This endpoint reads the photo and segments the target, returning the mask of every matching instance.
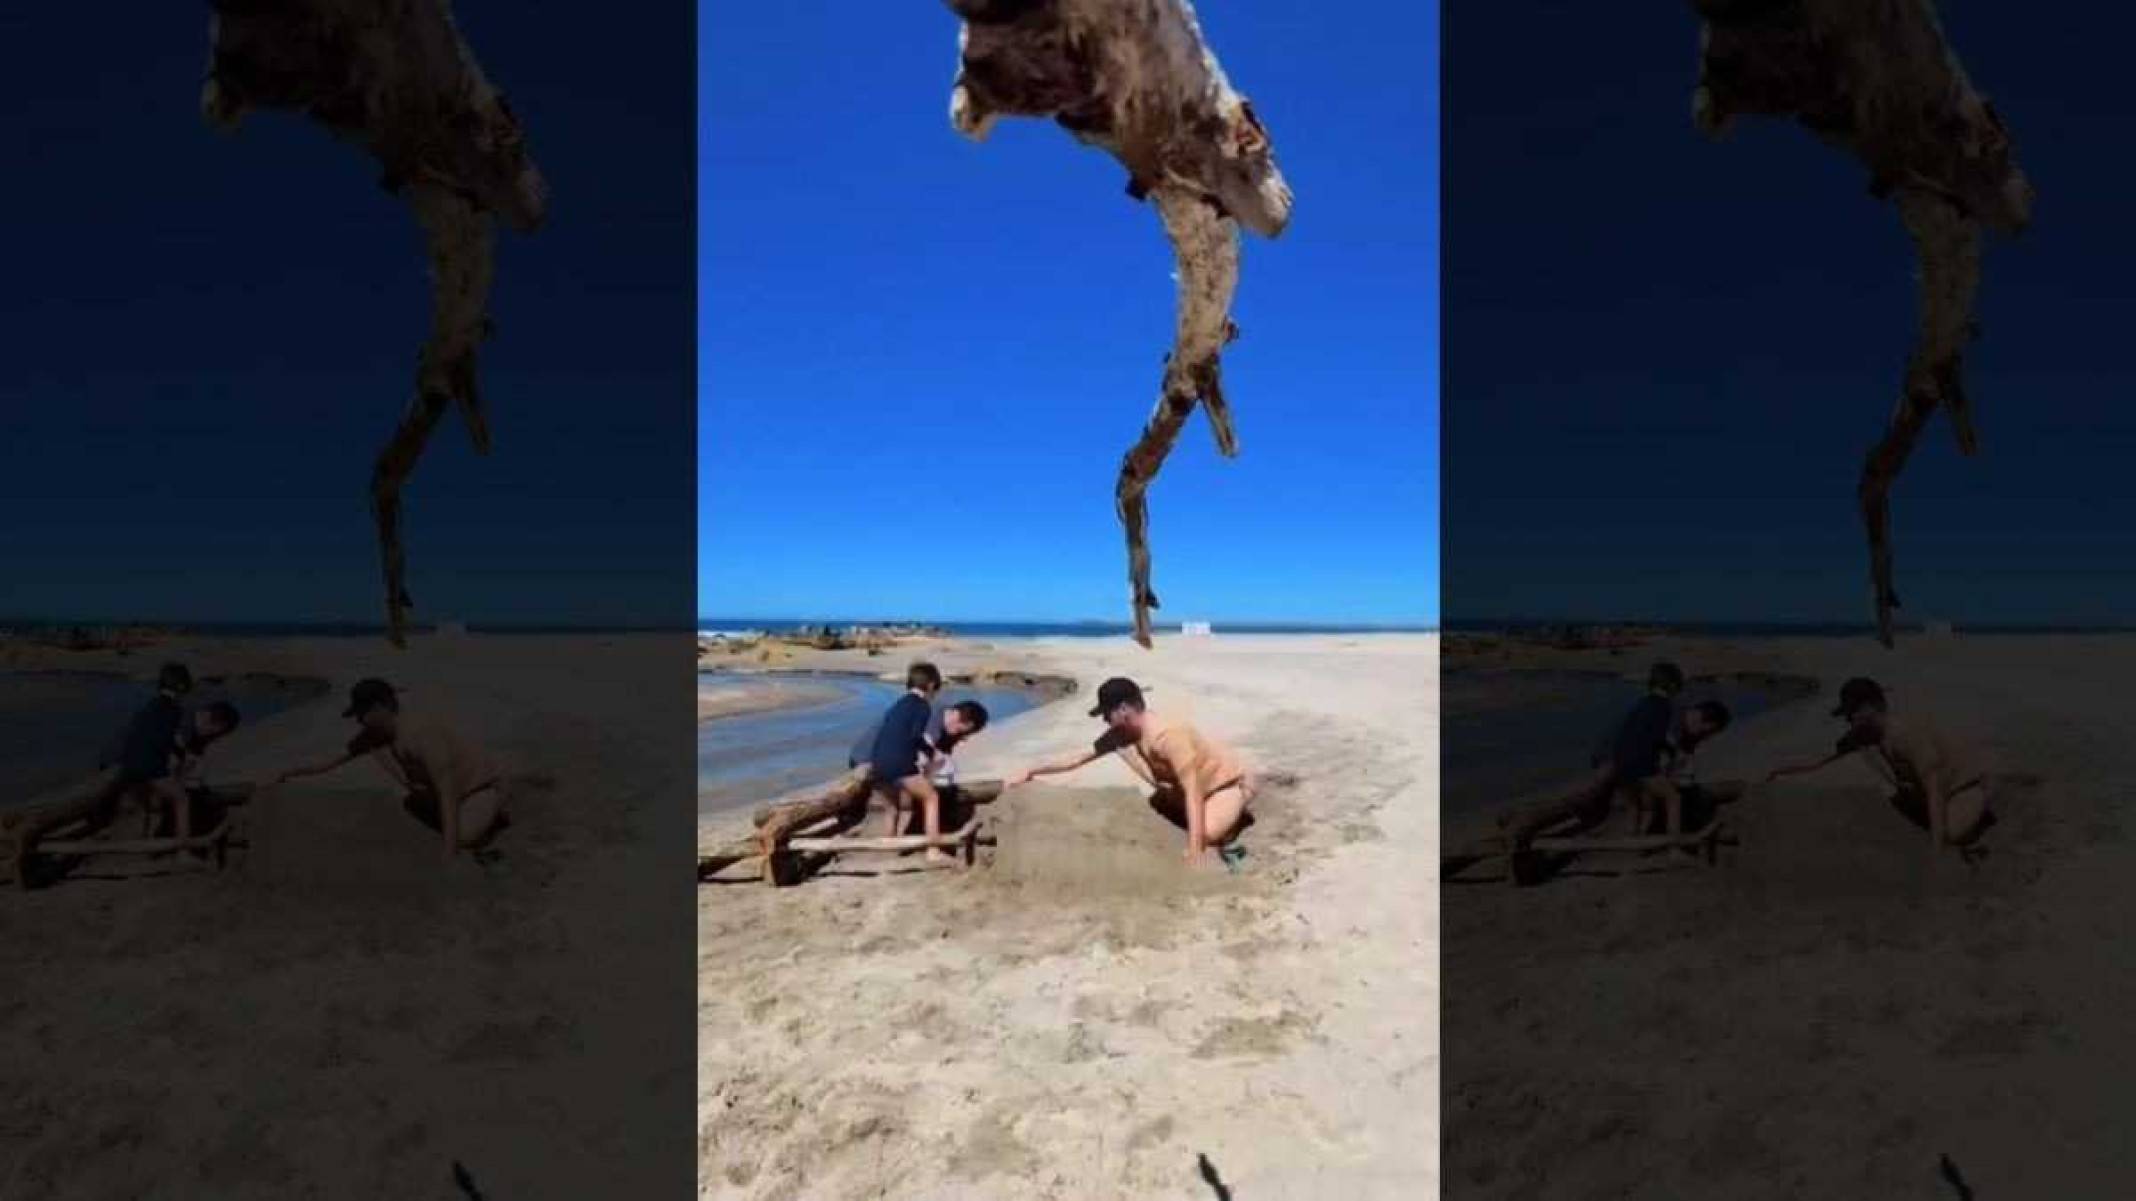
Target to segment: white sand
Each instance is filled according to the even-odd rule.
[[[1080,694],[998,725],[960,753],[965,778],[990,777],[1085,744],[1098,732],[1088,699],[1103,676],[1128,673],[1146,684],[1152,709],[1187,718],[1236,745],[1257,770],[1295,776],[1263,801],[1244,874],[1189,873],[1178,861],[1184,838],[1141,804],[1132,774],[1111,759],[995,805],[1004,843],[991,862],[967,874],[828,874],[780,891],[749,883],[700,887],[700,1195],[721,1198],[1133,1198],[1208,1195],[1197,1156],[1246,1199],[1434,1196],[1437,1178],[1437,638],[1387,635],[1166,639],[1148,653],[1121,638],[957,645],[929,652],[947,670],[1006,666],[1075,676]],[[727,815],[703,836],[728,837],[746,815]],[[809,666],[903,666],[819,656]]]

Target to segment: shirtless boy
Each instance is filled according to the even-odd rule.
[[[1776,769],[1767,776],[1768,781],[1818,770],[1861,752],[1895,790],[1890,800],[1910,820],[1928,830],[1932,854],[1956,847],[1963,857],[1970,858],[1980,837],[1997,821],[1991,806],[1991,779],[1965,751],[1931,723],[1919,717],[1892,717],[1883,688],[1872,679],[1858,677],[1845,682],[1833,715],[1847,721],[1849,729],[1838,741],[1833,753],[1815,762]]]
[[[411,815],[442,834],[445,857],[450,862],[460,850],[477,848],[508,823],[502,777],[481,749],[435,717],[407,717],[401,713],[396,690],[383,679],[364,679],[353,686],[344,716],[358,721],[359,731],[342,754],[327,762],[284,772],[273,783],[322,774],[369,756],[407,790],[406,807]]]
[[[1038,776],[1072,772],[1108,754],[1117,753],[1137,775],[1157,789],[1151,803],[1185,826],[1187,837],[1184,859],[1190,866],[1202,861],[1206,850],[1215,849],[1228,860],[1232,843],[1248,822],[1247,811],[1256,789],[1252,778],[1232,749],[1188,724],[1148,712],[1141,687],[1129,679],[1113,677],[1100,686],[1091,716],[1102,718],[1108,729],[1086,750],[1009,776],[1004,783],[1012,788]]]

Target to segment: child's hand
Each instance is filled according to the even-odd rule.
[[[1019,787],[1030,782],[1034,774],[1028,770],[1020,770],[1011,773],[1004,777],[1003,784],[1004,788],[1010,788]]]

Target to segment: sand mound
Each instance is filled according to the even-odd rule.
[[[982,886],[1033,894],[1030,899],[1069,904],[1159,901],[1186,895],[1203,895],[1235,883],[1222,871],[1188,870],[1182,861],[1185,834],[1150,807],[1140,791],[1129,789],[1078,789],[1032,787],[998,806],[991,824],[998,843],[973,878]]]

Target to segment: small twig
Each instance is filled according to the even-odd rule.
[[[1975,1194],[1966,1182],[1953,1162],[1946,1153],[1939,1156],[1940,1175],[1956,1192],[1961,1201],[1975,1201]]]

